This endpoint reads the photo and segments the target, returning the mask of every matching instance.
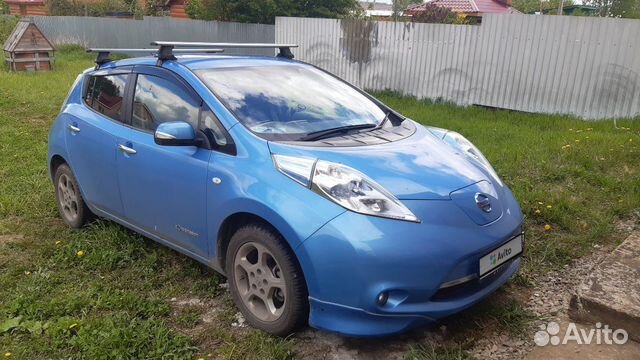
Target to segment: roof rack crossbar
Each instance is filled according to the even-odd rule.
[[[280,50],[276,57],[280,57],[290,59],[294,57],[293,53],[291,52],[291,48],[297,48],[298,44],[290,44],[282,43],[284,44],[270,43],[221,43],[199,42],[155,41],[150,44],[162,47],[163,46],[182,47],[186,46],[195,47],[206,47],[229,48],[248,48],[261,49],[276,48]]]
[[[150,44],[159,48],[117,49],[119,48],[93,48],[87,49],[87,53],[97,53],[96,61],[96,69],[105,64],[112,61],[110,58],[110,53],[116,53],[125,54],[139,52],[146,52],[156,55],[158,59],[157,64],[159,67],[165,60],[176,60],[174,53],[211,53],[222,52],[226,48],[240,48],[267,49],[271,48],[279,50],[277,57],[289,59],[295,58],[290,48],[298,47],[298,44],[250,43],[221,43],[199,42],[154,41]]]

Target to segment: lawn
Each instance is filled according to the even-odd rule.
[[[77,49],[68,48],[60,53],[55,72],[11,74],[0,70],[0,290],[0,354],[11,353],[11,358],[121,359],[268,358],[280,359],[295,358],[303,339],[278,339],[250,329],[233,326],[236,311],[230,304],[221,276],[193,261],[108,221],[99,221],[79,231],[66,228],[58,217],[46,164],[47,132],[78,72],[92,65],[92,59]],[[558,269],[591,252],[594,246],[614,246],[626,236],[624,224],[640,219],[640,122],[624,121],[586,122],[569,117],[528,114],[471,107],[467,108],[400,97],[389,92],[377,95],[397,110],[421,123],[452,129],[463,133],[482,150],[519,200],[526,218],[527,250],[523,270],[505,291],[510,294],[525,291],[531,279],[549,270]],[[501,331],[521,332],[531,318],[515,300],[503,311],[502,305],[490,302],[476,309],[480,321],[494,321]],[[431,358],[446,354],[459,358],[466,356],[461,341],[444,350],[418,344],[407,344],[407,358]],[[470,338],[482,337],[482,331],[474,324]]]

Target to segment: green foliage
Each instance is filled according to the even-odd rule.
[[[1,47],[12,32],[16,25],[19,19],[18,17],[6,16],[2,16],[0,19],[0,45]]]
[[[7,3],[3,0],[0,0],[0,15],[7,14],[9,14],[9,7]]]
[[[53,16],[92,16],[99,17],[104,15],[109,12],[127,12],[135,10],[135,1],[127,0],[104,0],[93,3],[83,3],[71,0],[48,0],[47,5],[49,14]]]
[[[605,17],[609,17],[632,18],[636,19],[640,18],[640,1],[636,0],[585,0],[585,4],[595,6],[600,9],[599,15]]]
[[[185,5],[185,10],[188,16],[194,19],[228,21],[251,23],[257,23],[274,24],[276,16],[316,17],[327,18],[345,17],[350,16],[353,12],[361,9],[355,0],[324,0],[314,1],[290,0],[188,0]]]
[[[393,0],[392,5],[393,14],[393,18],[397,21],[400,17],[402,12],[412,5],[421,3],[423,1],[421,0]]]
[[[457,23],[457,16],[451,9],[439,6],[432,3],[428,3],[423,7],[423,11],[419,12],[412,17],[413,22],[426,23],[454,24]]]
[[[539,0],[513,0],[513,7],[518,10],[524,13],[533,13],[542,11],[553,15],[557,14],[557,11],[561,0],[547,0],[543,1]],[[569,6],[575,3],[571,0],[564,0],[564,6]]]

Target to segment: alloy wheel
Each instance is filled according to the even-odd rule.
[[[286,303],[286,283],[280,267],[273,255],[266,247],[255,242],[249,242],[242,245],[238,250],[234,258],[235,280],[239,295],[246,308],[256,317],[262,321],[269,322],[278,320],[283,313]]]

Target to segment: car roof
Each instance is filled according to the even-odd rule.
[[[300,66],[305,64],[300,62],[278,57],[258,56],[222,55],[178,55],[176,61],[193,71],[197,70],[223,68],[261,66]],[[158,60],[156,57],[149,56],[145,57],[136,57],[113,61],[106,63],[99,68],[106,69],[125,66],[142,65],[156,65]]]

